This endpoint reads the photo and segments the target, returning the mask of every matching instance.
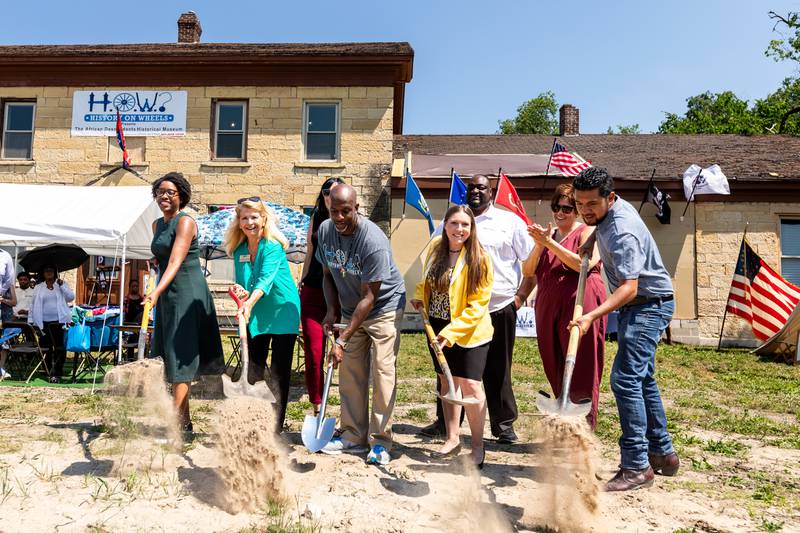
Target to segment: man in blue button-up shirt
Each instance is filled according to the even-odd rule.
[[[620,470],[605,486],[608,491],[629,490],[652,486],[655,473],[671,476],[677,473],[679,461],[667,429],[667,420],[654,374],[656,347],[674,312],[672,283],[652,236],[635,209],[613,191],[613,180],[605,169],[592,167],[580,173],[574,180],[576,207],[586,223],[598,227],[580,252],[592,250],[595,238],[612,294],[604,303],[571,324],[579,326],[582,333],[586,333],[593,321],[619,308],[618,349],[611,372],[611,387],[616,399],[622,429]]]

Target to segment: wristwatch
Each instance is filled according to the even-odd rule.
[[[344,350],[346,349],[348,343],[345,341],[340,337],[336,339],[335,344],[339,346]]]

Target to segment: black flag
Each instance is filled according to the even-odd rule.
[[[647,201],[652,202],[656,207],[658,211],[656,218],[663,224],[670,224],[671,209],[668,203],[669,195],[660,191],[651,181],[647,196]]]

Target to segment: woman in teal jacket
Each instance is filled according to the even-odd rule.
[[[236,216],[226,234],[225,249],[234,261],[236,282],[251,294],[242,307],[243,318],[248,324],[248,342],[250,361],[248,372],[248,382],[253,383],[264,378],[268,351],[271,345],[272,355],[270,371],[279,393],[280,402],[276,424],[278,433],[282,430],[288,401],[293,353],[300,322],[300,303],[296,285],[291,275],[285,252],[288,242],[277,226],[276,216],[257,196],[239,200],[236,209]]]

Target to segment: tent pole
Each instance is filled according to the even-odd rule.
[[[124,286],[126,267],[127,233],[123,235],[121,267],[119,288],[120,292],[119,303],[120,310],[119,317],[119,326],[122,327],[124,318]],[[122,344],[123,336],[121,328],[118,339],[117,364],[121,364],[122,354]]]

